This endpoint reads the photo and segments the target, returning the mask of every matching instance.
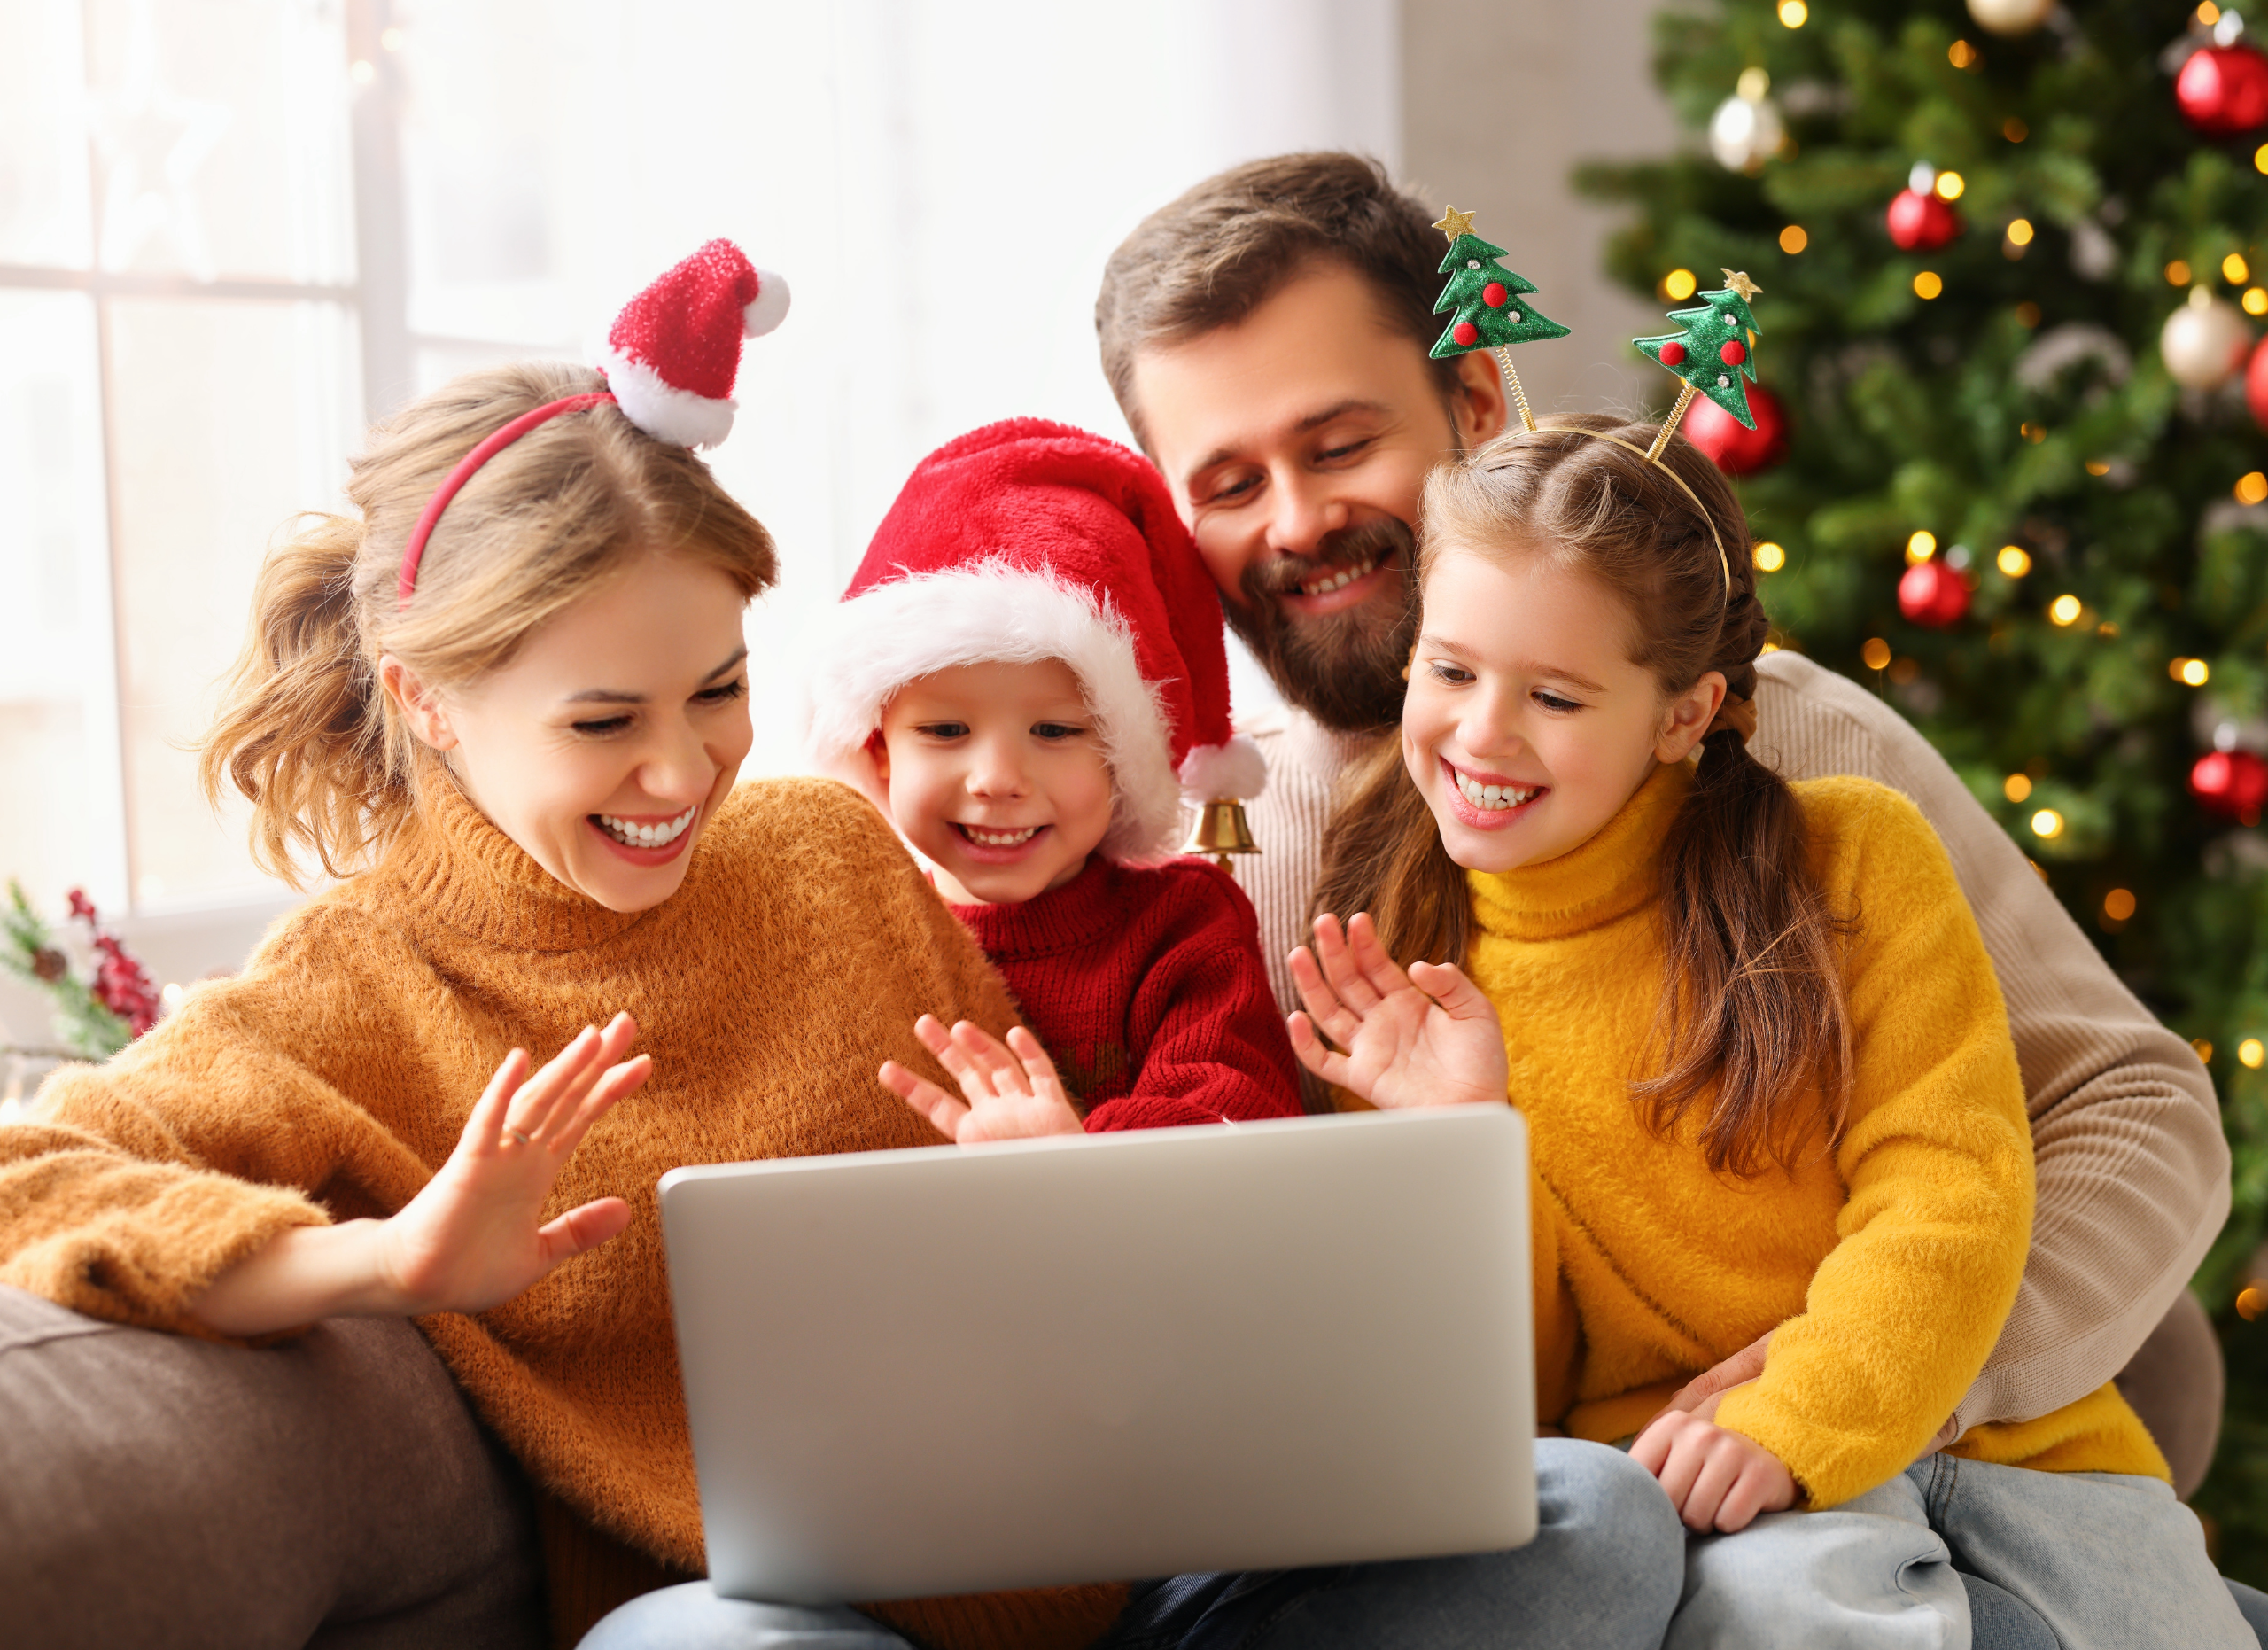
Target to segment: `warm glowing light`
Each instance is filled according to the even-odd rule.
[[[2249,277],[2249,269],[2244,257],[2233,252],[2222,260],[2221,269],[2224,278],[2233,285],[2242,285]]]
[[[381,32],[380,43],[383,49],[389,52],[399,52],[406,42],[403,29],[399,27],[388,27]]]
[[[1808,19],[1808,8],[1804,0],[1783,0],[1777,8],[1777,17],[1782,25],[1790,29],[1801,28]]]
[[[2059,627],[2068,627],[2077,622],[2081,614],[2082,603],[2075,595],[2065,594],[2058,596],[2048,605],[2048,615],[2053,622]]]
[[[2185,261],[2177,259],[2171,261],[2165,266],[2164,274],[2168,283],[2177,286],[2187,285],[2192,278],[2191,266]]]
[[[2021,301],[2016,305],[2015,313],[2021,324],[2029,329],[2039,327],[2042,318],[2042,310],[2037,303],[2028,300]]]
[[[2249,1038],[2240,1043],[2237,1053],[2240,1062],[2249,1069],[2259,1069],[2268,1058],[2268,1047],[2258,1038]]]
[[[2008,226],[2006,234],[2008,241],[2014,246],[2027,246],[2034,237],[2034,230],[2029,220],[2021,217],[2012,221]]]
[[[2252,471],[2241,478],[2233,489],[2234,497],[2241,502],[2248,505],[2260,503],[2268,500],[2268,472]]]
[[[1937,539],[1933,533],[1926,530],[1918,530],[1910,535],[1905,549],[1906,559],[1909,565],[1927,561],[1934,556],[1937,549]]]
[[[2202,1039],[2192,1039],[2191,1047],[2202,1062],[2210,1063],[2213,1053],[2213,1046],[2210,1040]]]
[[[1913,280],[1913,289],[1916,295],[1924,300],[1933,300],[1939,296],[1944,289],[1944,284],[1940,276],[1931,271],[1925,270],[1917,274]]]
[[[1697,288],[1697,279],[1691,270],[1681,268],[1671,271],[1661,282],[1662,295],[1674,301],[1682,301],[1691,297]]]
[[[1947,58],[1953,67],[1966,69],[1980,60],[1980,53],[1966,41],[1956,39],[1948,49]]]
[[[2033,782],[2026,774],[2016,773],[2008,775],[2004,782],[2003,788],[2004,795],[2009,802],[2020,804],[2028,798],[2033,788]]]
[[[2005,120],[2001,128],[2003,136],[2011,143],[2023,143],[2028,136],[2028,127],[2023,120],[2012,115]]]
[[[2110,462],[2103,459],[2092,459],[2085,462],[2085,468],[2089,475],[2100,478],[2107,476],[2110,469]]]
[[[2122,888],[2114,888],[2106,894],[2102,902],[2102,913],[2110,921],[2123,922],[2132,918],[2137,907],[2137,899],[2131,891]]]
[[[1946,202],[1958,199],[1965,191],[1965,181],[1958,172],[1944,171],[1938,174],[1934,185],[1935,192]]]
[[[1885,640],[1877,637],[1868,639],[1861,650],[1862,659],[1869,669],[1881,670],[1887,666],[1892,657],[1892,650]]]
[[[2044,840],[2053,840],[2063,832],[2065,822],[2062,814],[2053,808],[2044,808],[2033,813],[2030,821],[2031,831]]]
[[[1790,224],[1780,232],[1778,243],[1782,252],[1791,255],[1799,253],[1806,250],[1808,244],[1808,234],[1800,225]]]
[[[2019,431],[2020,436],[2029,443],[2037,444],[2044,440],[2047,433],[2043,425],[2027,422],[2020,424]]]
[[[2254,163],[2256,170],[2268,175],[2268,144],[2263,144],[2255,152]]]
[[[2194,688],[2204,686],[2210,680],[2210,667],[2208,662],[2200,658],[2181,657],[2174,658],[2169,664],[2169,675],[2177,681]]]
[[[2235,1307],[2241,1318],[2248,1321],[2256,1320],[2268,1307],[2268,1292],[2264,1292],[2257,1284],[2249,1285],[2237,1295]]]
[[[1783,548],[1775,541],[1763,541],[1755,546],[1752,554],[1753,564],[1760,572],[1775,572],[1785,565],[1786,556]]]
[[[369,84],[376,78],[376,66],[368,60],[358,59],[352,63],[349,72],[350,79],[358,85]]]
[[[2221,9],[2213,0],[2201,0],[2201,4],[2195,9],[2194,15],[2197,22],[2210,28],[2220,19]]]
[[[2001,573],[2012,579],[2025,577],[2031,568],[2031,557],[2022,547],[2010,544],[2001,548],[1996,557],[1996,564]]]
[[[2242,308],[2248,314],[2256,316],[2268,314],[2268,288],[2254,286],[2246,290],[2241,300]]]

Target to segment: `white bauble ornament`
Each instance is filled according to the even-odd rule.
[[[2225,300],[2215,298],[2202,285],[2192,288],[2190,301],[2168,316],[2161,333],[2161,351],[2170,375],[2186,389],[2212,390],[2225,382],[2243,363],[2252,332],[2241,312]]]
[[[1784,126],[1778,110],[1767,97],[1736,95],[1719,105],[1711,121],[1708,132],[1709,144],[1715,159],[1729,170],[1745,172],[1756,169],[1780,150],[1784,141]]]
[[[1968,0],[1968,10],[1974,19],[1986,30],[2007,37],[2026,35],[2042,25],[2054,10],[2056,0]]]

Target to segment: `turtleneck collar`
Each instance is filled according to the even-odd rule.
[[[601,944],[628,930],[651,912],[615,912],[563,884],[498,828],[447,779],[426,786],[417,813],[386,854],[379,872],[400,887],[416,915],[499,946],[540,952],[570,952]],[[687,876],[691,883],[698,859]]]
[[[951,909],[971,933],[981,948],[998,963],[1057,953],[1088,945],[1114,919],[1120,903],[1118,868],[1099,852],[1091,854],[1085,866],[1071,881],[1020,903],[951,905]]]
[[[1466,872],[1478,921],[1488,933],[1508,939],[1535,940],[1562,938],[1611,922],[1651,899],[1658,887],[1658,852],[1693,780],[1690,765],[1681,763],[1658,767],[1612,820],[1593,837],[1562,856],[1503,873]]]

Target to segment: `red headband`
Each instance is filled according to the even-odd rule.
[[[405,549],[399,580],[399,606],[406,609],[413,595],[419,566],[429,538],[450,502],[489,458],[530,430],[561,414],[577,411],[615,398],[611,392],[604,390],[563,398],[526,412],[487,436],[459,461],[430,500],[412,531]]]

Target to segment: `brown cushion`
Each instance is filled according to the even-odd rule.
[[[2185,1290],[2117,1379],[2117,1385],[2155,1437],[2171,1468],[2177,1493],[2186,1501],[2203,1480],[2217,1449],[2225,1392],[2225,1370],[2221,1347],[2208,1315],[2194,1296]]]
[[[62,1649],[134,1645],[257,1650],[377,1650],[440,1644],[481,1650],[534,1650],[543,1639],[539,1567],[525,1490],[515,1469],[476,1424],[455,1386],[416,1328],[403,1319],[334,1319],[285,1344],[251,1350],[97,1322],[15,1289],[0,1288],[0,1643]]]

